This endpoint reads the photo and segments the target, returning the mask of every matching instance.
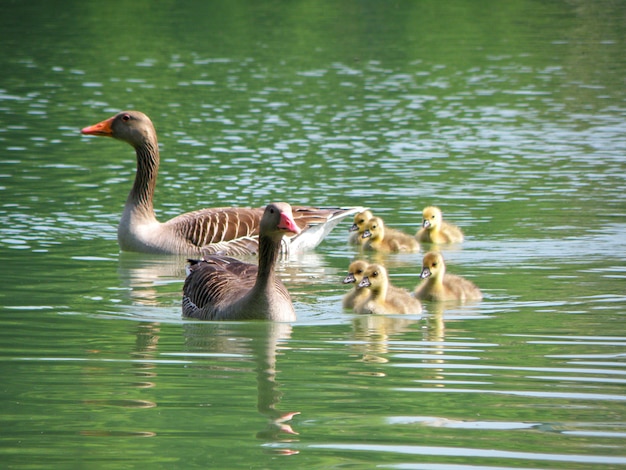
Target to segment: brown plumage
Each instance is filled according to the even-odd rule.
[[[356,313],[389,314],[417,314],[421,313],[422,309],[421,303],[406,290],[391,286],[388,276],[387,270],[381,264],[370,264],[366,270],[359,286],[369,291],[369,295],[367,299],[355,307]]]
[[[420,248],[419,244],[415,238],[398,230],[392,229],[385,227],[384,221],[379,217],[373,217],[367,222],[366,229],[361,236],[366,240],[362,246],[366,249],[384,252],[418,252]]]
[[[423,259],[422,271],[420,277],[424,280],[414,289],[414,295],[421,300],[440,301],[456,300],[461,301],[482,299],[482,294],[479,288],[472,282],[462,277],[455,275],[446,273],[446,268],[443,257],[440,253],[434,252],[428,252]]]
[[[416,237],[419,242],[426,243],[446,244],[451,243],[461,243],[464,239],[464,235],[460,228],[443,220],[442,212],[438,207],[430,206],[423,209],[422,228],[417,232]]]
[[[202,260],[190,260],[189,273],[184,283],[182,304],[183,316],[206,320],[246,320],[263,319],[279,321],[294,321],[296,317],[289,293],[282,282],[275,276],[275,267],[283,235],[289,232],[299,232],[290,207],[287,203],[272,203],[266,207],[260,225],[258,266],[220,255],[208,255]]]
[[[237,208],[233,207],[211,208],[183,214],[161,224],[156,218],[153,203],[160,158],[156,131],[149,117],[138,111],[124,111],[102,122],[82,129],[82,134],[112,137],[126,142],[136,149],[137,171],[134,183],[127,200],[118,228],[118,241],[122,250],[162,254],[200,255],[204,253],[218,253],[235,255],[256,253],[258,244],[259,224],[264,208]],[[283,251],[292,252],[314,248],[342,219],[364,209],[359,207],[341,209],[336,208],[293,207],[294,219],[301,230],[299,235],[291,234],[286,236]]]

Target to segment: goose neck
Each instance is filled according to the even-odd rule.
[[[137,169],[133,186],[127,200],[127,205],[132,206],[134,210],[138,210],[146,215],[150,217],[154,217],[153,201],[158,173],[159,161],[159,155],[158,144],[155,142],[146,142],[141,145],[135,147],[137,160]]]

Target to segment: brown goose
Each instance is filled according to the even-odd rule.
[[[359,284],[360,287],[370,291],[370,296],[363,302],[355,307],[356,313],[389,314],[419,314],[423,310],[420,301],[415,298],[406,290],[391,286],[388,276],[387,270],[381,264],[370,264],[365,272],[363,278]]]
[[[124,111],[99,123],[82,129],[81,134],[112,137],[126,142],[135,148],[137,161],[137,171],[134,183],[126,202],[123,214],[118,227],[118,242],[122,250],[161,254],[175,254],[198,255],[205,253],[217,253],[235,255],[256,253],[258,249],[259,222],[263,213],[263,208],[236,208],[232,207],[210,208],[182,214],[162,224],[156,219],[153,203],[160,158],[156,131],[149,117],[138,111]],[[301,234],[290,234],[286,237],[282,252],[296,252],[314,248],[344,218],[364,209],[359,207],[339,209],[333,208],[293,207],[294,219],[301,230]]]
[[[460,228],[443,220],[442,213],[438,207],[430,206],[423,210],[422,226],[415,236],[419,242],[428,243],[444,244],[453,243],[461,243],[464,239],[464,235]]]
[[[421,300],[440,301],[456,300],[461,301],[482,299],[482,294],[479,288],[475,284],[468,280],[459,276],[446,273],[446,269],[443,257],[440,253],[434,252],[428,252],[424,257],[422,271],[420,277],[424,280],[414,289],[414,295]]]
[[[285,203],[272,203],[266,207],[260,223],[258,266],[220,255],[208,255],[202,260],[190,260],[189,273],[184,284],[182,306],[183,316],[206,320],[247,320],[264,319],[278,321],[294,321],[296,317],[289,293],[283,284],[275,275],[275,266],[284,234],[290,232],[298,233],[300,231],[292,215],[291,207]]]
[[[420,248],[419,244],[415,238],[398,230],[386,228],[383,221],[380,217],[373,217],[367,223],[366,228],[361,237],[367,239],[363,245],[364,248],[382,252],[418,252]]]

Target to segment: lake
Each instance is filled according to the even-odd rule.
[[[13,469],[134,468],[378,468],[414,470],[548,468],[626,468],[626,3],[617,1],[327,1],[63,2],[7,2],[0,20],[0,370],[0,467]],[[462,304],[425,302],[423,315],[356,315],[341,308],[348,265],[359,256],[385,264],[395,285],[411,290],[418,284],[423,254],[362,254],[347,242],[351,220],[341,223],[316,250],[282,260],[278,271],[291,293],[298,318],[294,323],[188,321],[181,318],[181,293],[185,275],[185,257],[119,252],[116,227],[135,173],[135,152],[123,142],[80,135],[80,130],[125,109],[138,109],[150,115],[159,134],[161,165],[154,207],[160,220],[207,206],[262,206],[274,200],[300,205],[369,207],[389,225],[412,235],[419,227],[424,206],[436,205],[466,233],[465,243],[441,248],[449,271],[474,281],[485,294],[481,302]]]

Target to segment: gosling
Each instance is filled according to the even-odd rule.
[[[410,253],[419,252],[420,248],[418,241],[414,237],[395,229],[386,228],[383,220],[379,217],[373,217],[368,222],[365,230],[362,235],[362,239],[366,239],[363,245],[365,249],[383,252],[405,252]]]
[[[369,296],[369,291],[359,286],[360,283],[369,264],[365,261],[361,260],[356,260],[349,265],[348,274],[342,282],[346,284],[354,283],[353,288],[344,295],[342,303],[343,307],[347,309],[353,309],[365,301]]]
[[[355,312],[361,314],[419,314],[423,310],[420,301],[412,296],[407,290],[391,286],[388,276],[387,270],[380,264],[370,264],[364,274],[364,276],[359,285],[362,288],[369,291],[369,297],[362,303],[355,307]]]
[[[443,220],[442,213],[438,207],[430,206],[423,210],[422,226],[416,235],[418,241],[424,243],[446,244],[455,243],[461,243],[464,239],[464,235],[460,228]]]
[[[414,290],[415,297],[422,300],[437,301],[446,301],[455,300],[459,301],[476,300],[481,300],[483,296],[479,288],[472,282],[462,277],[455,275],[446,273],[446,269],[443,257],[440,253],[433,252],[429,252],[423,257],[422,270],[420,276],[423,279]]]

